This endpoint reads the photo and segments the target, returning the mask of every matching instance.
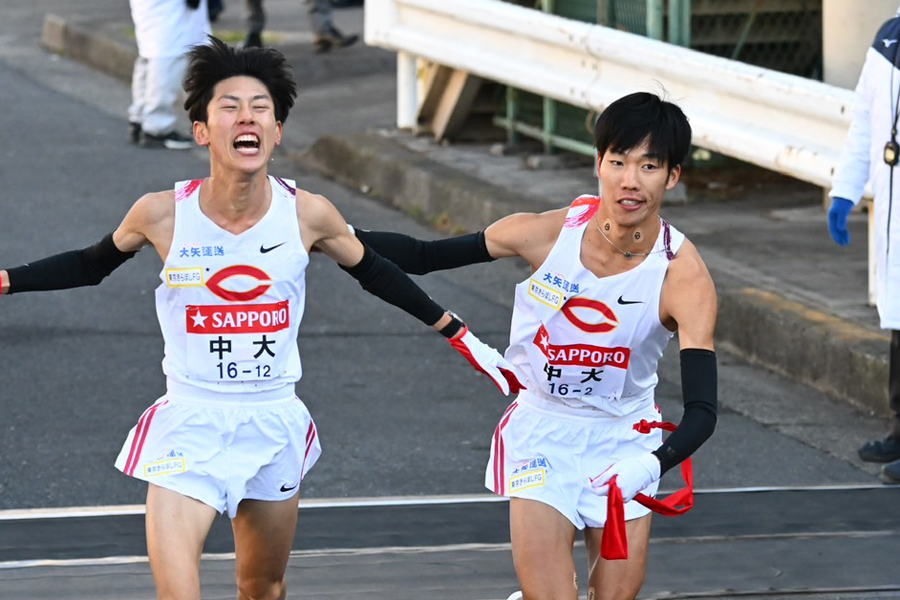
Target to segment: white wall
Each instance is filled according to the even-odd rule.
[[[879,27],[897,11],[900,0],[823,0],[823,46],[824,82],[851,89],[855,88],[862,66],[866,50],[870,46]]]

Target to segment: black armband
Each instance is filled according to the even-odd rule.
[[[9,294],[30,291],[42,291],[57,290],[96,285],[123,263],[134,256],[137,252],[122,252],[114,245],[112,232],[97,243],[84,249],[65,252],[7,270],[9,279]]]
[[[376,252],[394,263],[407,273],[421,275],[434,271],[450,269],[473,264],[487,262],[495,259],[488,253],[484,231],[443,239],[430,241],[422,240],[400,233],[354,229],[356,236]]]
[[[662,474],[680,463],[696,451],[713,433],[717,419],[717,368],[715,352],[701,349],[685,349],[680,352],[682,388],[684,407],[683,417],[677,428],[653,454],[660,460]]]
[[[364,243],[365,252],[361,261],[353,267],[341,267],[357,280],[365,290],[412,315],[427,325],[432,326],[442,317],[445,311],[420,288],[394,263],[377,254]]]

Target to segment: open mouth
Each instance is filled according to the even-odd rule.
[[[260,148],[260,142],[258,137],[254,134],[245,134],[237,137],[232,146],[241,154],[254,154],[258,152]]]

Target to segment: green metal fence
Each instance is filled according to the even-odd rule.
[[[599,24],[683,46],[707,53],[809,78],[820,79],[822,72],[822,0],[511,0],[516,3],[568,18]],[[541,140],[547,153],[560,149],[592,155],[592,125],[595,116],[583,109],[507,87],[504,104],[498,108],[494,122],[507,130],[508,141],[515,144],[521,135]]]

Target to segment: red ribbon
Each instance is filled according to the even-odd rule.
[[[607,513],[607,519],[601,539],[601,558],[608,560],[628,559],[627,535],[626,537],[624,501],[614,475],[609,482]],[[635,500],[652,511],[667,516],[676,516],[688,512],[693,506],[693,474],[691,458],[689,457],[681,463],[681,473],[686,485],[663,500],[659,500],[640,493],[635,496]],[[677,428],[673,423],[642,420],[633,426],[636,431],[646,434],[656,427],[669,431],[673,431]]]

